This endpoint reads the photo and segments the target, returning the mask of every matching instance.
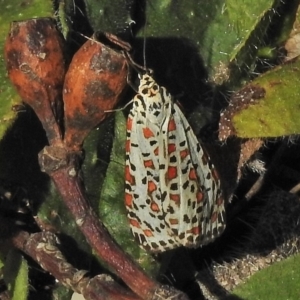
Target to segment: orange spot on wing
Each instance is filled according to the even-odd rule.
[[[202,161],[204,165],[207,165],[208,161],[208,158],[205,152],[203,152]]]
[[[152,88],[150,91],[150,92],[149,96],[152,97],[154,97],[157,93],[158,95],[158,91],[157,90]]]
[[[179,223],[178,219],[171,219],[170,217],[169,222],[171,225],[175,225]]]
[[[204,194],[202,192],[198,191],[196,195],[197,203],[201,202],[202,201],[203,201]]]
[[[147,127],[145,128],[143,128],[143,134],[146,139],[153,137],[154,137],[154,133]]]
[[[177,167],[170,167],[172,166],[168,167],[167,175],[167,179],[170,180],[175,179],[173,178],[177,178],[178,174],[177,173]]]
[[[143,232],[146,237],[150,237],[154,235],[153,234],[152,231],[148,229],[149,230],[143,230]]]
[[[192,168],[189,173],[189,179],[192,180],[196,180],[197,178],[197,176],[194,168]]]
[[[168,144],[168,154],[169,154],[176,151],[176,145],[174,144]]]
[[[153,161],[151,160],[145,160],[144,162],[144,166],[145,168],[149,168],[154,169]]]
[[[156,204],[158,203],[152,202],[151,203],[150,207],[151,209],[151,210],[155,212],[159,212],[160,210],[158,205]]]
[[[188,149],[187,149],[180,151],[180,156],[182,160],[188,156],[189,154],[189,153]]]
[[[125,169],[125,181],[126,181],[131,185],[133,185],[135,182],[134,178],[131,174],[129,168],[129,166],[126,166]]]
[[[131,131],[132,129],[132,118],[128,117],[127,122],[127,126],[126,126],[128,131]]]
[[[176,124],[174,120],[175,119],[172,119],[169,121],[168,128],[169,133],[171,131],[175,131],[176,129]]]
[[[201,227],[197,226],[198,227],[194,227],[187,231],[187,233],[192,233],[194,235],[199,235],[203,232],[202,231]]]
[[[211,170],[212,176],[215,180],[216,181],[220,180],[219,179],[219,176],[217,170],[214,168]]]
[[[152,181],[148,181],[148,193],[150,193],[150,194],[157,189],[157,188],[156,184]]]
[[[125,150],[127,153],[130,152],[130,140],[126,140],[125,149]]]
[[[132,227],[140,228],[140,225],[138,221],[133,219],[129,219],[129,222]]]
[[[212,223],[216,222],[217,218],[218,218],[218,214],[215,212],[214,212],[211,217],[211,219]]]
[[[157,148],[155,148],[154,153],[155,157],[156,155],[157,157],[159,150],[158,146]]]
[[[220,206],[223,204],[224,200],[222,197],[219,197],[217,200],[217,205]]]
[[[180,204],[180,196],[177,194],[170,194],[169,196],[171,201],[174,201],[178,207]]]
[[[132,207],[132,200],[133,198],[131,194],[125,193],[125,205],[128,207]]]

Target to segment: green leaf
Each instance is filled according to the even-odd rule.
[[[51,1],[43,1],[35,0],[31,1],[7,0],[2,0],[1,3],[0,30],[0,61],[2,62],[0,65],[0,140],[1,140],[6,131],[12,124],[18,115],[11,109],[12,105],[19,104],[21,99],[10,82],[7,76],[5,67],[3,50],[6,37],[8,34],[11,22],[23,20],[30,18],[48,16],[52,16],[52,6]]]
[[[154,37],[171,37],[186,38],[192,41],[197,48],[199,54],[203,59],[206,67],[210,74],[210,79],[216,81],[220,81],[217,79],[218,73],[230,73],[229,66],[232,72],[237,72],[231,76],[230,80],[239,82],[239,77],[244,68],[248,70],[255,60],[255,54],[260,45],[264,45],[263,37],[281,1],[277,0],[266,0],[255,2],[248,0],[242,2],[217,0],[209,1],[202,1],[200,5],[198,0],[185,1],[153,0],[147,3],[147,19],[145,32],[141,32],[140,36],[144,35]]]
[[[298,57],[294,62],[285,64],[270,71],[255,79],[251,84],[261,87],[265,90],[265,95],[256,103],[237,113],[233,118],[233,124],[237,136],[243,138],[274,137],[296,134],[300,134],[300,109],[299,105],[300,93],[299,87],[300,83],[300,60]]]
[[[277,263],[253,275],[246,283],[239,286],[232,293],[243,299],[252,300],[270,300],[268,299],[277,300],[287,299],[292,300],[298,300],[300,292],[299,284],[300,278],[299,268],[300,264],[300,255],[298,254],[287,259],[283,261]]]
[[[86,8],[87,16],[92,27],[95,31],[110,32],[116,34],[122,32],[126,28],[128,28],[132,21],[131,16],[132,3],[135,1],[131,0],[123,1],[125,0],[104,0],[100,1],[96,0],[85,0],[85,4]]]
[[[13,250],[8,253],[5,263],[4,270],[4,280],[8,288],[12,300],[26,300],[29,292],[28,266],[27,262],[19,252],[15,250]]]
[[[1,251],[0,253],[0,269],[2,269],[2,268],[5,264],[5,257],[3,253]]]

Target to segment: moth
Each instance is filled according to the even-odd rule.
[[[153,78],[150,72],[139,75],[140,82],[137,95],[133,98],[133,105],[128,117],[127,124],[125,178],[125,204],[132,234],[142,247],[154,253],[161,252],[183,246],[191,248],[195,248],[211,242],[222,233],[225,228],[225,210],[220,181],[217,171],[197,139],[184,115],[166,88],[158,85]]]

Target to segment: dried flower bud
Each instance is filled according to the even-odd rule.
[[[58,124],[62,121],[62,115],[63,111],[62,104],[62,89],[65,73],[65,61],[63,53],[64,40],[60,32],[57,30],[55,21],[50,18],[40,18],[17,22],[12,22],[9,34],[6,40],[5,47],[5,55],[7,68],[9,77],[23,100],[33,108],[43,125],[50,143],[60,140],[61,136],[61,130]]]
[[[63,93],[65,116],[65,142],[68,148],[75,150],[79,149],[88,133],[108,115],[106,111],[114,108],[123,90],[127,83],[128,69],[127,61],[122,52],[115,50],[109,46],[94,40],[90,39],[82,46],[74,56],[66,75]]]

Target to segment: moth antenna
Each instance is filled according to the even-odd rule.
[[[75,14],[76,10],[76,7],[75,0],[72,1],[73,5],[73,11]]]
[[[125,105],[123,107],[111,110],[106,110],[103,112],[107,113],[112,112],[122,111],[123,110],[132,103],[133,103],[134,100],[133,99],[130,101]]]
[[[146,58],[146,43],[145,28],[144,30],[144,34],[143,49],[143,59],[144,67],[147,71]]]
[[[131,80],[131,73],[132,73],[130,68],[129,67],[129,71],[127,75],[127,82],[130,87],[137,93],[138,93],[138,91],[136,87],[137,86],[134,86]],[[125,52],[125,56],[126,58],[126,54]],[[131,100],[130,103],[132,102]]]
[[[143,29],[144,33],[143,49],[143,58],[144,68],[147,69],[146,58],[146,28],[148,20],[147,17],[147,13],[145,10],[145,25]],[[147,10],[146,6],[145,9]]]
[[[76,9],[80,12],[83,17],[84,15],[84,13],[83,12],[77,4],[76,6],[76,2],[77,1],[73,0],[73,9],[74,15],[76,13]]]
[[[141,72],[141,70],[147,73],[148,71],[148,69],[141,65],[137,63],[136,63],[132,57],[129,52],[125,52],[124,54],[131,66],[139,73]]]
[[[126,57],[131,65],[137,72],[137,73],[141,73],[141,71],[152,74],[152,70],[148,69],[146,65],[146,30],[144,26],[143,32],[144,34],[143,47],[143,66],[135,62],[128,51],[125,54]],[[145,26],[147,25],[147,15],[145,11]]]
[[[80,35],[87,39],[102,45],[102,42],[107,46],[119,51],[124,55],[127,60],[129,58],[125,54],[130,52],[131,50],[131,45],[127,42],[121,39],[117,36],[113,34],[105,32],[96,32],[91,36],[93,37],[89,37],[79,32],[78,32]],[[105,40],[102,39],[104,38]]]
[[[79,32],[77,32],[77,33],[88,40],[90,40],[96,42],[98,42],[96,40],[83,34]]]

